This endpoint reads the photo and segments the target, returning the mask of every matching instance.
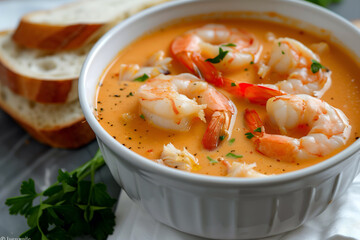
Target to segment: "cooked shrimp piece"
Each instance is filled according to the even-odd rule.
[[[322,97],[324,93],[328,90],[331,84],[331,71],[322,65],[321,66],[319,57],[299,41],[289,38],[279,38],[274,41],[269,60],[266,66],[263,64],[259,69],[259,74],[262,78],[266,78],[270,72],[274,72],[282,76],[287,79],[278,82],[273,85],[266,84],[265,86],[279,90],[280,90],[289,94],[306,94],[320,98]]]
[[[254,168],[256,167],[256,163],[249,164],[237,162],[233,162],[231,165],[228,161],[224,160],[223,162],[227,167],[227,177],[240,177],[251,178],[262,177],[266,177],[267,175],[262,174],[252,168]]]
[[[122,81],[131,81],[146,75],[145,78],[152,78],[157,76],[160,74],[169,74],[169,68],[171,64],[172,58],[168,57],[164,58],[165,54],[164,51],[158,51],[151,56],[145,64],[144,66],[141,66],[137,64],[122,64],[120,65],[119,76],[119,80]]]
[[[204,79],[208,82],[220,87],[223,83],[223,79],[221,71],[231,71],[245,66],[257,60],[261,52],[262,48],[259,42],[254,35],[248,32],[234,28],[229,28],[220,24],[209,24],[202,27],[191,30],[187,32],[183,35],[176,38],[171,45],[171,51],[172,55],[193,73]]]
[[[179,74],[181,75],[171,76],[160,75],[154,78],[147,80],[145,84],[140,87],[137,93],[140,103],[141,111],[147,121],[160,128],[181,131],[188,131],[191,126],[192,121],[197,118],[205,122],[207,117],[209,123],[203,137],[202,142],[205,149],[212,150],[217,147],[221,138],[226,136],[230,137],[236,116],[237,111],[235,105],[226,97],[209,84],[190,74]]]
[[[348,119],[342,111],[317,98],[304,94],[299,95],[286,95],[274,97],[268,100],[266,107],[267,113],[272,124],[278,127],[282,135],[278,134],[269,134],[265,132],[265,128],[261,120],[255,110],[245,110],[245,121],[254,137],[253,138],[256,148],[259,152],[269,157],[290,162],[318,157],[323,157],[344,146],[348,140],[351,132],[351,127]],[[285,135],[294,130],[304,133],[302,137],[296,138]]]
[[[178,149],[171,143],[164,145],[163,150],[161,156],[159,160],[157,160],[158,163],[166,165],[166,166],[178,169],[189,172],[197,166],[199,166],[198,159],[190,153],[184,148],[182,151]]]

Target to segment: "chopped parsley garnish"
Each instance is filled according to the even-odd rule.
[[[235,138],[233,138],[228,141],[230,145],[234,143],[235,142]]]
[[[251,65],[255,63],[253,62],[252,60],[250,63]]]
[[[223,135],[219,137],[219,140],[222,141],[225,139],[225,135],[224,137]]]
[[[261,132],[261,127],[259,127],[255,129],[254,132]]]
[[[280,52],[284,55],[286,53],[283,51]]]
[[[252,139],[254,136],[254,134],[250,132],[246,132],[248,133],[245,133],[245,135],[248,139]]]
[[[248,71],[248,68],[245,68],[244,71]]]
[[[226,157],[237,158],[241,158],[244,156],[240,155],[237,155],[233,153],[230,152],[226,154]]]
[[[134,79],[133,81],[143,82],[147,80],[148,78],[149,80],[149,76],[148,75],[144,73],[143,75],[139,77]]]
[[[145,116],[142,114],[141,113],[140,118],[141,118],[145,120]]]
[[[222,45],[222,46],[227,47],[236,47],[237,45],[233,43],[230,43],[226,44]]]
[[[214,159],[209,156],[207,156],[207,159],[211,162],[209,163],[215,164],[213,163],[218,163],[218,161]]]
[[[312,58],[311,70],[313,73],[317,73],[320,69],[328,69],[325,67],[317,61],[313,59]]]
[[[231,83],[232,88],[233,87],[237,85],[235,83]]]
[[[280,47],[281,46],[281,42],[278,42],[278,46]]]
[[[220,46],[219,50],[219,54],[214,58],[209,58],[204,61],[210,62],[215,64],[218,63],[224,59],[228,52],[229,51],[223,51],[223,50]]]

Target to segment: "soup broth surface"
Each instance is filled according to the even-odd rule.
[[[249,164],[256,163],[255,170],[266,175],[279,174],[304,168],[322,161],[334,155],[354,142],[358,137],[360,122],[359,114],[360,96],[360,69],[355,61],[340,47],[310,34],[305,31],[276,23],[254,20],[231,19],[223,20],[219,19],[203,20],[198,19],[191,22],[185,22],[166,27],[145,35],[120,51],[118,55],[106,69],[100,80],[96,103],[96,111],[98,120],[104,129],[114,138],[126,147],[139,154],[151,160],[159,159],[164,145],[171,143],[178,149],[185,148],[199,160],[200,166],[191,171],[195,173],[222,176],[227,174],[227,167],[220,160],[225,159],[231,163],[235,161]],[[334,107],[341,109],[349,119],[352,129],[350,138],[344,147],[325,157],[291,162],[277,160],[267,157],[256,150],[252,141],[246,138],[245,134],[249,131],[246,127],[244,121],[244,109],[249,108],[255,109],[263,119],[265,115],[265,107],[250,103],[244,99],[236,98],[221,89],[217,89],[233,101],[237,108],[237,115],[231,139],[224,139],[216,149],[212,151],[205,150],[201,143],[207,124],[199,120],[195,120],[188,132],[178,132],[161,129],[150,124],[141,117],[139,102],[136,93],[139,87],[146,82],[119,81],[119,70],[120,64],[136,64],[143,65],[151,55],[162,49],[168,57],[172,57],[169,50],[171,42],[178,36],[192,29],[200,27],[211,23],[222,24],[231,28],[243,29],[254,34],[263,46],[261,58],[270,54],[273,42],[268,41],[269,31],[277,37],[288,37],[298,40],[308,47],[315,43],[326,42],[330,50],[318,53],[322,65],[332,70],[332,83],[330,88],[325,94],[322,99]],[[223,75],[238,82],[265,83],[257,74],[257,67],[253,64],[240,69]],[[186,68],[173,58],[170,70],[172,75],[189,72]],[[235,159],[226,156],[229,152],[244,157]],[[220,159],[219,163],[211,163],[208,158]],[[266,83],[270,83],[279,80],[274,77]]]

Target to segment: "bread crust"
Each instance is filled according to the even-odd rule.
[[[22,46],[35,49],[53,51],[68,50],[72,50],[77,49],[83,46],[90,41],[99,29],[105,25],[103,24],[78,24],[59,26],[61,25],[54,25],[30,22],[25,15],[21,20],[12,37],[13,41]]]
[[[74,78],[59,80],[52,80],[33,78],[21,75],[13,71],[0,59],[0,83],[10,88],[13,92],[26,98],[33,101],[43,103],[63,103],[72,101],[77,99],[77,95],[71,96],[72,87],[77,89],[78,78]]]
[[[95,139],[95,135],[90,127],[84,117],[79,118],[73,122],[63,126],[58,126],[50,128],[37,129],[33,126],[25,121],[14,111],[8,106],[1,101],[0,102],[0,107],[8,114],[25,130],[35,139],[42,143],[43,143],[52,147],[60,148],[64,148],[71,149],[78,148],[86,144]]]

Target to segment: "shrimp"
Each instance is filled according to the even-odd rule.
[[[122,81],[131,81],[140,77],[144,76],[145,73],[147,77],[148,78],[152,78],[157,76],[160,74],[170,74],[169,68],[171,64],[172,58],[168,57],[165,58],[164,55],[165,55],[164,51],[158,51],[151,56],[145,64],[144,66],[141,66],[137,64],[122,64],[120,65],[119,76],[119,80]]]
[[[224,82],[221,71],[229,71],[243,67],[257,60],[261,52],[262,48],[259,42],[253,34],[233,28],[230,29],[223,25],[219,24],[209,24],[202,27],[191,30],[187,32],[183,35],[176,38],[171,45],[171,51],[172,55],[193,73],[198,75],[199,77],[216,86],[222,86]],[[207,60],[216,58],[219,54],[223,56],[212,63]]]
[[[331,71],[320,64],[320,58],[299,41],[289,38],[279,38],[274,41],[268,65],[260,64],[261,66],[258,73],[262,78],[266,78],[271,71],[287,78],[272,85],[270,84],[265,84],[264,86],[279,90],[289,94],[306,94],[320,98],[322,97],[324,93],[328,90],[331,84]]]
[[[212,150],[216,148],[223,137],[230,137],[236,116],[237,111],[235,106],[230,100],[207,83],[190,74],[179,74],[181,75],[171,76],[160,75],[155,78],[147,80],[145,84],[140,87],[137,93],[140,103],[141,111],[147,121],[160,128],[181,131],[189,131],[193,119],[197,118],[206,123],[206,118],[210,119],[208,125],[203,137],[202,142],[205,149]]]
[[[262,174],[252,168],[256,167],[256,163],[249,164],[237,162],[234,162],[231,164],[227,161],[226,160],[222,162],[227,166],[227,177],[247,177],[251,178],[262,177],[266,177],[267,175]]]
[[[163,151],[159,160],[157,160],[158,163],[174,168],[189,172],[193,169],[199,166],[199,163],[197,158],[190,153],[184,148],[182,151],[176,148],[175,147],[172,143],[163,146]]]
[[[266,107],[267,113],[270,119],[271,123],[278,127],[281,134],[269,134],[265,132],[265,127],[256,111],[252,110],[246,109],[245,114],[245,120],[250,130],[254,135],[253,139],[257,150],[261,153],[269,157],[291,162],[318,157],[323,157],[329,154],[345,145],[350,136],[351,126],[348,119],[342,111],[317,98],[303,94],[298,95],[286,95],[274,97],[268,100]],[[308,134],[298,138],[285,136],[294,129]]]

